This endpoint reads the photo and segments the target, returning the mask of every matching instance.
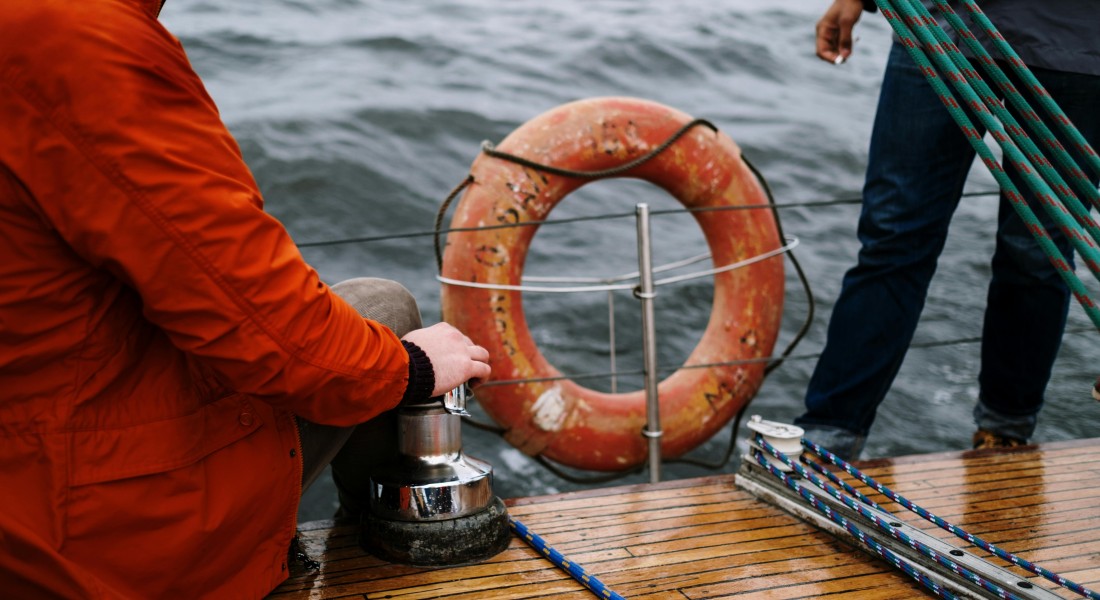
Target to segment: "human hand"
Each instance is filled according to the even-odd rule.
[[[429,327],[415,330],[408,333],[402,339],[414,344],[424,351],[431,363],[435,381],[432,397],[441,396],[455,388],[472,380],[486,379],[490,375],[489,353],[486,349],[473,343],[469,338],[456,328],[446,323],[438,323]]]
[[[816,24],[816,55],[823,60],[839,65],[846,61],[852,51],[852,32],[855,25],[861,17],[863,10],[863,4],[861,0],[835,0]]]

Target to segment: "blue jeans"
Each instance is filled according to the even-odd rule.
[[[806,436],[850,458],[856,458],[908,349],[975,152],[905,50],[896,42],[889,56],[873,129],[858,234],[861,245],[857,265],[847,272],[828,327],[826,345],[811,378],[805,398],[806,412],[794,421],[808,430]],[[1068,289],[1007,200],[1002,195],[983,332],[979,402],[974,414],[979,427],[1025,441],[1032,435],[1065,325],[1070,295]],[[1039,69],[1032,70],[1093,146],[1100,140],[1100,77]],[[1035,201],[1029,188],[1008,168],[1016,186],[1027,198],[1065,257],[1072,261],[1070,244]]]

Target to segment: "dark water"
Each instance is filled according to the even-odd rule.
[[[781,204],[855,197],[859,188],[879,80],[889,42],[888,26],[877,15],[864,18],[853,60],[838,68],[813,57],[813,25],[827,2],[740,0],[560,0],[556,2],[297,0],[172,0],[160,18],[181,40],[236,137],[265,195],[268,210],[284,222],[307,258],[328,282],[366,275],[396,279],[417,294],[427,323],[439,320],[439,286],[430,236],[314,247],[313,242],[431,231],[440,203],[467,172],[483,139],[498,141],[521,123],[559,104],[588,96],[621,95],[648,98],[710,120],[731,136],[767,178]],[[934,343],[911,351],[879,416],[866,451],[873,457],[965,448],[972,430],[970,411],[977,394],[977,344],[933,344],[979,336],[996,206],[995,198],[979,195],[961,205],[917,334],[917,344]],[[796,251],[811,279],[817,310],[811,329],[791,359],[766,380],[749,411],[782,421],[796,416],[843,272],[854,261],[856,205],[795,207],[782,211],[784,229],[802,243]],[[540,348],[565,373],[590,372],[608,364],[606,295],[526,295],[525,307]],[[527,274],[614,275],[636,269],[633,220],[623,219],[541,229],[529,255]],[[1095,331],[1067,335],[1036,436],[1038,442],[1096,436],[1100,406],[1088,396],[1095,368]],[[710,286],[702,280],[664,289],[658,305],[660,365],[676,366],[696,343],[709,314]],[[497,494],[509,497],[577,489],[489,434],[465,428],[466,451],[495,464]],[[561,204],[553,218],[628,212],[641,200],[655,209],[676,207],[674,200],[638,181],[592,183]],[[690,218],[673,216],[654,219],[655,262],[664,263],[705,251],[703,238]],[[627,371],[641,368],[638,306],[625,294],[616,300],[618,367]],[[790,267],[781,346],[790,341],[806,316],[809,305]],[[326,518],[332,510],[331,484],[324,480],[306,495],[301,518]],[[718,457],[728,444],[725,430],[694,452],[702,458]],[[978,166],[968,189],[993,190],[992,179]],[[695,467],[667,466],[668,478],[710,474]],[[1082,310],[1073,307],[1070,329],[1089,329]],[[641,387],[636,378],[623,377],[619,390]]]

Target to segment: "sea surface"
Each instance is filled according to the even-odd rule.
[[[431,233],[441,203],[466,174],[483,140],[498,141],[527,120],[562,103],[595,96],[633,96],[660,102],[714,123],[734,140],[767,180],[778,203],[801,205],[780,211],[785,232],[800,241],[796,253],[810,279],[814,310],[808,331],[787,361],[767,378],[746,413],[786,422],[797,416],[843,273],[855,261],[857,203],[860,188],[879,82],[890,40],[889,28],[879,15],[865,15],[852,59],[841,67],[822,62],[813,55],[813,27],[828,0],[558,0],[554,2],[467,0],[369,2],[362,0],[169,0],[160,21],[178,36],[254,172],[269,211],[284,223],[307,259],[329,283],[362,275],[399,280],[417,296],[427,324],[440,320],[440,292]],[[977,394],[978,346],[996,210],[993,179],[978,165],[952,227],[914,344],[876,421],[865,456],[892,456],[967,448],[973,428],[970,413]],[[565,374],[610,371],[606,293],[525,294],[525,311],[540,349]],[[614,219],[541,227],[529,253],[527,275],[609,276],[636,270],[634,220]],[[1088,394],[1097,373],[1097,336],[1076,304],[1035,437],[1040,442],[1097,436],[1100,407]],[[707,278],[663,289],[657,301],[659,365],[675,368],[698,341],[710,312],[711,288]],[[508,498],[586,488],[553,474],[491,433],[464,426],[466,452],[494,464],[496,494]],[[630,212],[642,201],[656,210],[677,208],[676,200],[647,183],[619,180],[592,183],[561,202],[552,219]],[[654,216],[654,262],[659,265],[706,251],[705,241],[691,217]],[[616,368],[635,372],[642,367],[639,308],[628,292],[615,298]],[[784,319],[776,352],[791,343],[812,306],[788,261]],[[299,517],[306,520],[330,517],[336,502],[327,477],[307,491]],[[733,472],[740,452],[717,472],[684,465],[665,465],[663,479]],[[691,453],[704,460],[719,460],[729,445],[729,427]],[[641,388],[637,375],[617,379],[618,391]],[[646,473],[618,480],[618,484],[648,481]],[[609,390],[610,379],[589,385]]]

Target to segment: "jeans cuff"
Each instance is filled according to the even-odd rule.
[[[978,429],[986,430],[1001,436],[1018,439],[1025,442],[1029,441],[1033,434],[1037,424],[1038,417],[1037,413],[1028,415],[1011,415],[994,410],[980,400],[975,405],[973,412],[974,422]]]
[[[810,440],[846,461],[858,460],[866,441],[866,436],[839,427],[819,424],[799,424],[804,431],[804,438]]]

